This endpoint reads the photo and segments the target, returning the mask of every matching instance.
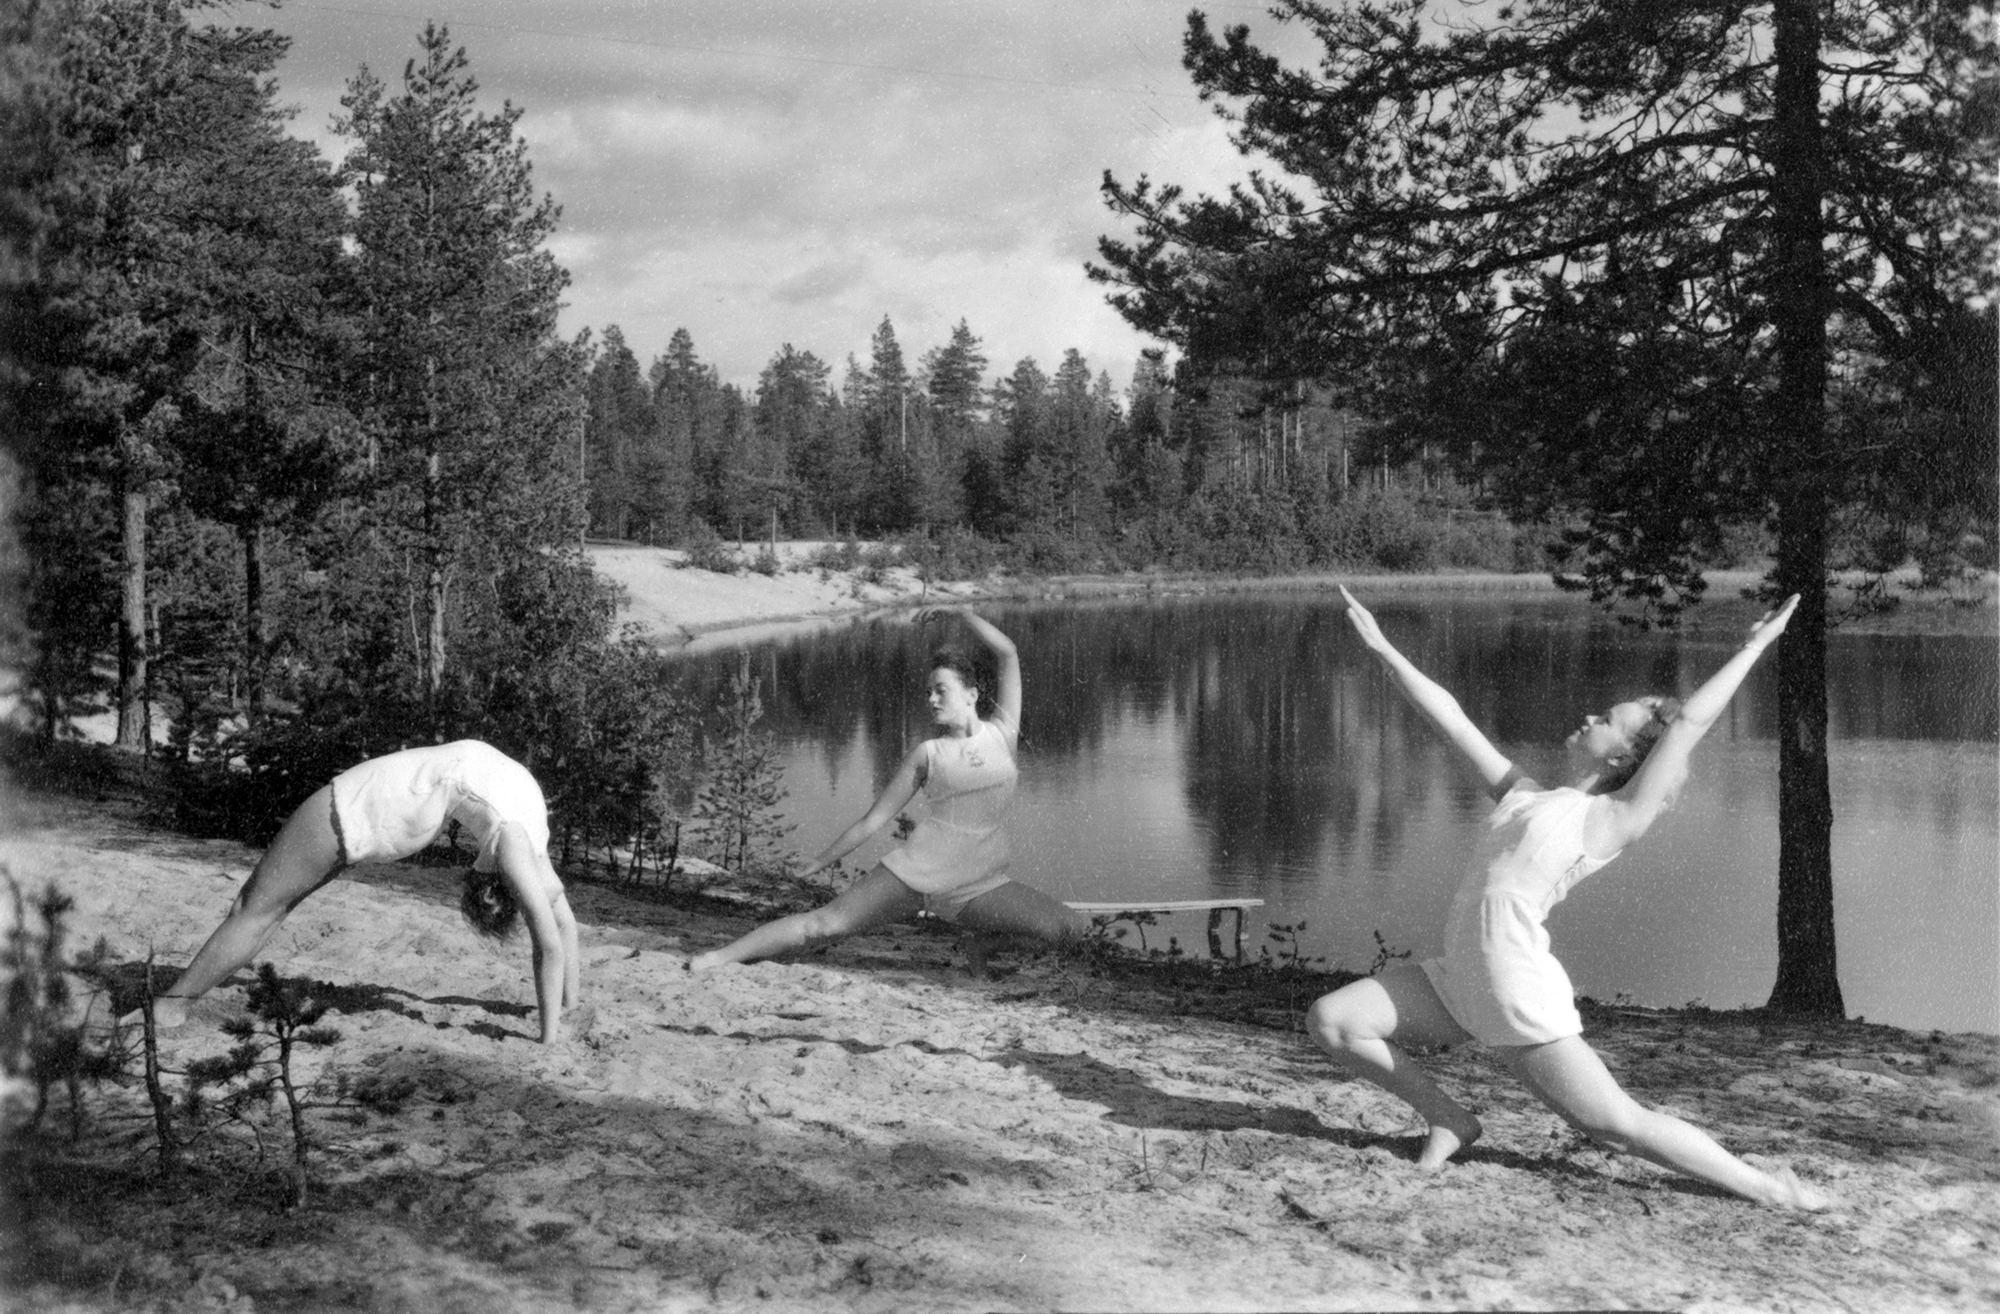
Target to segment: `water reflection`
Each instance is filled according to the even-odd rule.
[[[1065,898],[1264,896],[1268,921],[1308,920],[1307,950],[1345,966],[1366,966],[1376,932],[1420,954],[1430,949],[1486,800],[1418,713],[1403,703],[1348,631],[1336,598],[1305,594],[992,608],[1021,649],[1026,693],[1016,859],[1021,876]],[[1836,810],[1836,888],[1842,972],[1851,1011],[1908,1025],[2000,1030],[1993,947],[2000,935],[1999,776],[2000,650],[1989,638],[1834,635],[1829,651]],[[1775,685],[1769,661],[1754,673],[1697,755],[1694,779],[1669,822],[1557,911],[1551,930],[1580,990],[1652,1003],[1760,1001],[1775,969]],[[1678,637],[1634,632],[1563,596],[1377,598],[1383,629],[1530,773],[1557,780],[1561,741],[1584,714],[1643,691],[1686,695],[1739,644],[1748,604],[1712,606],[1705,628]],[[884,621],[757,646],[770,728],[788,748],[787,814],[810,852],[865,808],[909,747],[930,731],[920,687],[938,630]],[[718,686],[736,657],[718,652],[687,659],[695,683]]]

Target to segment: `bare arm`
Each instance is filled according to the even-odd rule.
[[[869,811],[845,830],[799,873],[802,877],[809,876],[837,862],[858,847],[905,807],[918,790],[918,770],[924,759],[924,747],[920,744],[908,753]]]
[[[1011,734],[1017,735],[1021,724],[1022,684],[1018,650],[1012,640],[994,625],[966,608],[938,606],[921,609],[914,618],[920,623],[942,615],[957,615],[993,655],[997,668],[997,687],[994,692],[996,710]]]
[[[1360,639],[1385,667],[1404,697],[1418,710],[1463,754],[1489,791],[1497,797],[1521,777],[1511,761],[1498,751],[1469,719],[1454,696],[1421,672],[1383,636],[1373,616],[1343,587],[1339,590],[1348,604],[1347,617]]]
[[[573,954],[565,948],[574,944],[574,926],[566,938],[550,901],[550,890],[541,877],[540,857],[521,825],[504,822],[498,849],[500,874],[516,901],[530,936],[532,971],[540,1016],[540,1041],[546,1045],[560,1038],[560,1023]],[[566,916],[568,911],[565,899],[560,901]]]
[[[572,1009],[580,1003],[580,956],[577,923],[565,896],[558,896],[552,908],[564,954],[564,973],[562,1002],[564,1009]]]
[[[1689,697],[1631,780],[1605,801],[1604,830],[1592,838],[1595,852],[1613,852],[1641,836],[1678,794],[1688,777],[1690,753],[1719,717],[1764,650],[1782,634],[1800,599],[1796,593],[1754,625],[1747,643]]]

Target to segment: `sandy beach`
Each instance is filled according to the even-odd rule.
[[[1150,573],[1040,577],[991,576],[973,581],[927,581],[905,566],[884,569],[872,579],[853,571],[814,569],[807,563],[834,543],[780,541],[774,554],[781,568],[770,576],[747,569],[727,574],[684,567],[685,554],[672,549],[594,543],[588,550],[594,569],[626,592],[620,619],[663,647],[695,649],[840,624],[880,612],[939,603],[973,603],[983,600],[1043,600],[1287,591],[1333,592],[1342,584],[1361,596],[1408,592],[1557,593],[1548,573],[1480,573],[1396,574],[1314,572],[1264,577],[1229,577]],[[1990,574],[1979,584],[1955,591],[1955,597],[1982,599],[1972,606],[1928,596],[1875,615],[1842,617],[1848,632],[1992,633],[2000,578]],[[1707,601],[1730,603],[1762,578],[1756,569],[1708,571]],[[752,543],[738,554],[746,562],[765,549]]]
[[[1794,1024],[1752,1015],[1590,1009],[1590,1039],[1639,1098],[1695,1118],[1740,1152],[1778,1157],[1842,1201],[1817,1217],[1762,1210],[1583,1144],[1474,1046],[1434,1057],[1443,1079],[1487,1119],[1488,1137],[1436,1177],[1414,1171],[1407,1109],[1331,1070],[1298,1032],[1291,1010],[1241,1008],[1229,985],[1149,987],[1142,977],[1049,958],[1005,957],[992,980],[970,980],[952,937],[920,926],[894,928],[817,954],[690,977],[684,958],[744,930],[758,908],[572,879],[583,934],[586,1001],[569,1040],[538,1047],[523,945],[490,947],[458,923],[451,869],[406,864],[357,868],[300,907],[264,955],[287,972],[337,986],[339,1043],[302,1059],[305,1077],[408,1077],[414,1092],[396,1113],[315,1113],[316,1194],[303,1211],[281,1210],[284,1137],[273,1114],[261,1165],[245,1127],[215,1133],[180,1181],[153,1180],[140,1093],[109,1088],[92,1096],[89,1152],[53,1146],[12,1170],[38,1207],[12,1211],[7,1279],[15,1309],[797,1310],[1674,1309],[1702,1310],[1983,1309],[2000,1297],[2000,1051],[1992,1037],[1917,1035],[1865,1024]],[[37,798],[0,856],[14,878],[70,892],[83,939],[104,935],[117,959],[178,961],[208,932],[256,855],[239,844],[179,837],[144,824],[121,802]],[[228,1048],[219,1025],[244,999],[237,985],[211,994],[165,1045],[168,1067]]]
[[[893,928],[795,959],[688,975],[686,956],[731,939],[797,891],[722,898],[567,874],[582,933],[585,1001],[560,1044],[536,1045],[526,945],[480,941],[456,916],[456,868],[410,863],[357,867],[300,906],[263,955],[289,975],[322,981],[341,1040],[300,1059],[301,1075],[331,1091],[338,1075],[406,1079],[411,1093],[396,1110],[326,1109],[311,1114],[315,1184],[305,1209],[284,1209],[286,1138],[278,1112],[211,1132],[177,1180],[154,1175],[143,1092],[109,1085],[86,1096],[86,1138],[69,1146],[59,1093],[50,1136],[9,1164],[6,1307],[30,1310],[1035,1310],[1666,1309],[1714,1311],[1992,1309],[2000,1298],[2000,1040],[1746,1014],[1586,1006],[1587,1036],[1638,1099],[1694,1119],[1738,1152],[1781,1160],[1840,1201],[1821,1216],[1765,1211],[1582,1142],[1475,1045],[1431,1056],[1441,1080],[1486,1119],[1486,1139],[1433,1177],[1412,1165],[1413,1114],[1388,1096],[1342,1076],[1299,1033],[1299,1011],[1326,983],[1217,969],[1170,976],[1127,962],[1004,954],[989,980],[971,979],[954,936],[928,923]],[[182,963],[225,910],[257,853],[241,844],[175,835],[118,790],[61,795],[14,784],[0,866],[31,893],[52,882],[75,899],[74,943],[104,938],[115,961]],[[937,599],[939,589],[809,576],[691,578],[674,571],[643,622],[686,637]],[[229,1048],[220,1024],[243,1006],[243,978],[206,998],[163,1047],[170,1069]],[[607,574],[660,564],[612,553]]]

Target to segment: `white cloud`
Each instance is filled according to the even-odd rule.
[[[1145,340],[1124,325],[1083,271],[1100,234],[1122,232],[1097,195],[1106,168],[1127,182],[1143,173],[1212,192],[1246,169],[1178,66],[1185,3],[1155,0],[1080,5],[1056,0],[849,0],[837,5],[751,0],[731,4],[580,0],[558,5],[520,0],[368,0],[363,4],[294,0],[266,18],[296,42],[279,75],[285,95],[305,107],[297,128],[335,159],[343,146],[325,129],[345,82],[364,62],[393,86],[430,16],[467,47],[487,108],[515,103],[540,185],[563,205],[562,227],[550,248],[573,274],[564,328],[618,324],[642,358],[663,349],[674,326],[686,326],[725,379],[748,385],[783,341],[836,361],[866,353],[870,332],[888,313],[912,362],[963,317],[984,339],[996,373],[1030,354],[1049,367],[1074,345],[1122,384]],[[1258,5],[1206,5],[1228,21],[1257,21]]]

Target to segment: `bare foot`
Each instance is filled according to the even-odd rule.
[[[187,1003],[179,997],[158,996],[153,999],[152,1004],[156,1030],[176,1029],[185,1023],[187,1016]],[[136,1009],[118,1018],[118,1026],[136,1028],[143,1028],[143,1010]]]
[[[1451,1124],[1436,1124],[1431,1127],[1417,1162],[1418,1169],[1427,1172],[1436,1172],[1448,1160],[1462,1149],[1476,1142],[1483,1133],[1483,1127],[1476,1117],[1466,1114],[1463,1122]]]
[[[685,965],[687,971],[697,973],[708,971],[723,965],[727,961],[722,959],[718,950],[712,950],[694,956],[688,959]]]
[[[1767,1176],[1772,1179],[1775,1189],[1771,1197],[1763,1202],[1775,1207],[1814,1212],[1826,1210],[1836,1203],[1831,1195],[1799,1179],[1789,1166],[1776,1165],[1764,1169]]]

